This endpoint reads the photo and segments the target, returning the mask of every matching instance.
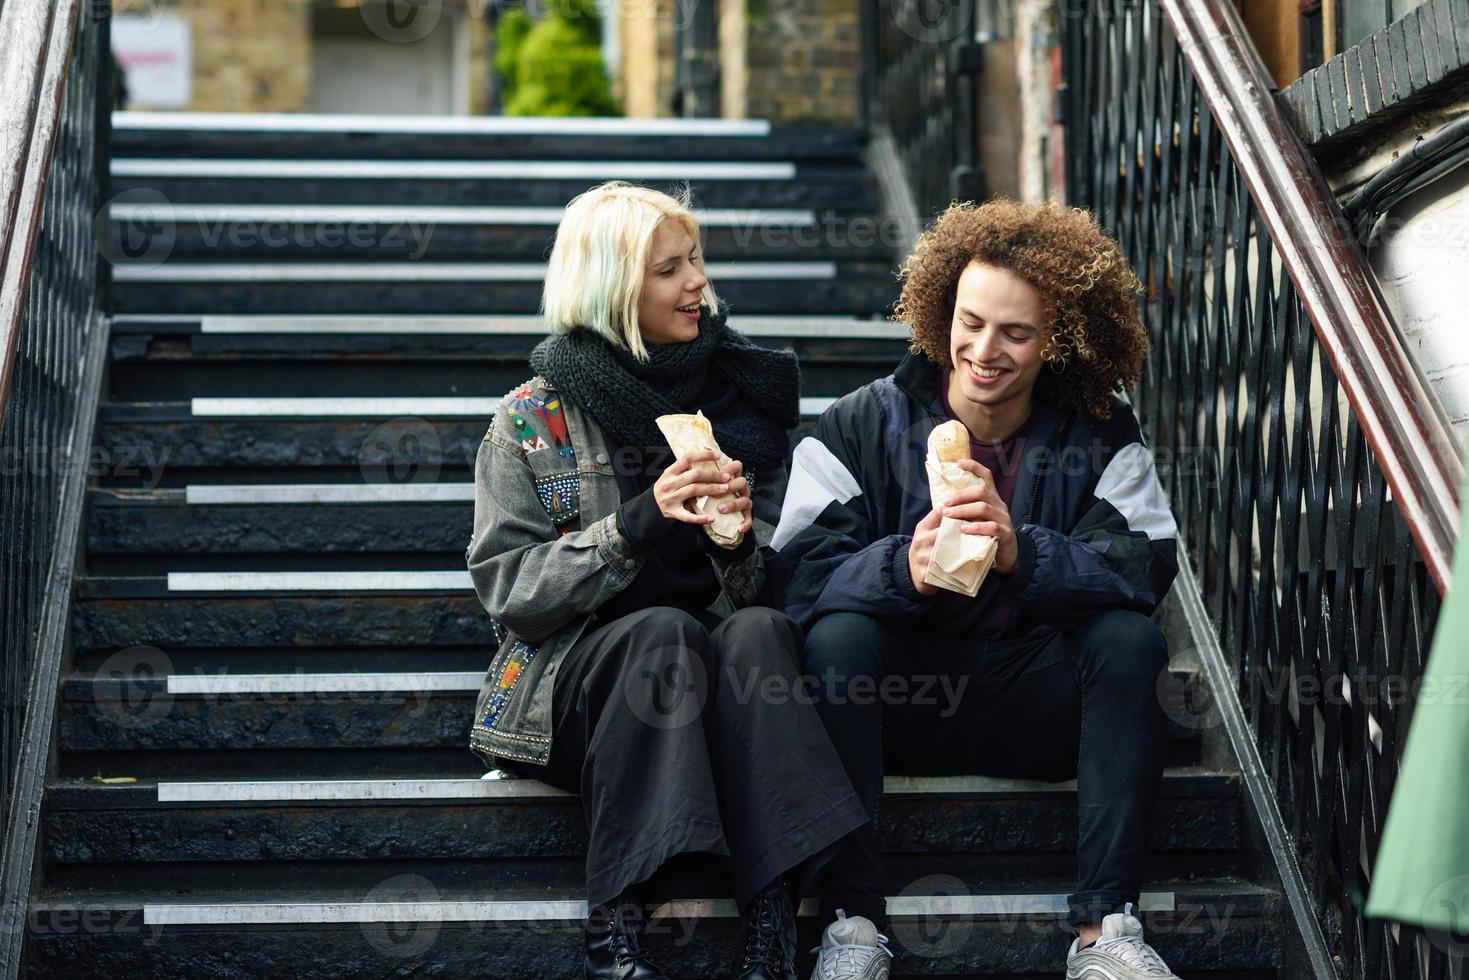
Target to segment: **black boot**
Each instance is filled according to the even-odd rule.
[[[797,937],[794,906],[788,883],[782,879],[777,879],[758,894],[745,912],[743,922],[745,938],[743,960],[739,971],[736,975],[737,980],[798,980],[795,967]]]
[[[666,975],[640,946],[640,935],[644,922],[644,907],[636,898],[626,894],[619,896],[610,903],[590,908],[585,928],[585,949],[584,980],[667,980]]]

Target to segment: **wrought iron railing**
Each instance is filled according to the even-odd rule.
[[[1009,28],[1009,20],[993,0],[864,0],[862,20],[865,50],[863,70],[865,123],[890,134],[916,205],[919,224],[925,224],[953,200],[979,200],[986,194],[978,153],[978,112],[977,83],[983,60],[982,40]]]
[[[1461,465],[1441,412],[1414,370],[1350,232],[1308,156],[1276,110],[1263,68],[1226,0],[1073,0],[1064,23],[1068,198],[1094,212],[1121,243],[1146,287],[1140,300],[1153,343],[1146,376],[1135,399],[1180,524],[1180,536],[1244,719],[1268,780],[1286,837],[1276,862],[1288,862],[1302,893],[1297,912],[1305,942],[1327,950],[1313,964],[1349,978],[1444,978],[1448,957],[1421,930],[1364,919],[1361,911],[1410,716],[1412,684],[1422,675],[1455,536],[1454,496]]]
[[[0,444],[0,696],[5,704],[0,726],[0,805],[7,821],[0,861],[0,975],[13,976],[18,960],[49,741],[51,709],[65,628],[66,603],[57,598],[69,594],[74,548],[66,529],[77,524],[87,459],[75,456],[78,425],[91,432],[106,324],[101,315],[106,273],[94,240],[104,182],[112,68],[108,42],[109,3],[93,0],[5,0],[0,9],[0,157]]]

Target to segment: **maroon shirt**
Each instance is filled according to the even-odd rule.
[[[925,625],[935,632],[985,639],[994,639],[1006,636],[1012,604],[997,586],[992,571],[973,598],[942,589],[925,615]],[[989,470],[993,476],[996,489],[1015,519],[1013,499],[1026,444],[1029,425],[1028,421],[1004,439],[996,442],[984,442],[970,438],[970,456]],[[948,419],[958,420],[947,399],[951,370],[941,370],[939,391],[942,407]]]

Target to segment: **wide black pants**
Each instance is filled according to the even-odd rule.
[[[743,608],[724,620],[657,606],[624,616],[586,633],[559,663],[554,682],[553,744],[549,765],[530,774],[581,795],[590,832],[586,872],[588,904],[599,905],[635,884],[655,891],[687,888],[711,866],[727,867],[740,907],[779,875],[789,872],[804,886],[842,838],[869,819],[810,700],[795,696],[803,641],[799,628],[783,613],[764,607]]]
[[[1162,773],[1166,746],[1166,722],[1157,682],[1167,663],[1166,640],[1147,616],[1115,609],[1094,615],[1067,631],[1011,640],[989,641],[919,635],[861,614],[840,612],[818,621],[809,631],[805,665],[819,695],[818,710],[873,821],[844,842],[822,874],[823,918],[839,907],[881,922],[885,919],[884,885],[877,826],[884,774],[969,774],[1054,781],[1078,779],[1078,887],[1068,900],[1071,925],[1090,924],[1138,899],[1144,868],[1145,834]]]

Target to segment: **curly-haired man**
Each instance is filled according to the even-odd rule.
[[[823,719],[872,822],[845,841],[823,874],[823,919],[842,909],[882,926],[886,910],[876,822],[884,772],[965,773],[1056,781],[1077,778],[1079,884],[1067,903],[1077,937],[1068,954],[1068,977],[1119,980],[1172,977],[1131,913],[1142,883],[1145,830],[1164,765],[1166,725],[1156,685],[1167,664],[1166,642],[1150,618],[1176,575],[1176,527],[1134,415],[1117,393],[1132,391],[1148,346],[1137,312],[1138,281],[1119,249],[1084,212],[1058,206],[996,201],[952,206],[923,235],[902,269],[903,287],[895,318],[911,328],[911,350],[893,373],[838,400],[796,448],[781,520],[771,542],[786,577],[786,610],[807,630],[806,665]],[[940,525],[945,516],[962,519],[964,532],[997,539],[994,566],[973,598],[924,583]],[[924,464],[929,432],[950,418],[969,429],[971,458],[959,464],[981,478],[978,485],[933,509]],[[869,942],[865,952],[826,942],[818,977],[885,977],[887,953]]]

